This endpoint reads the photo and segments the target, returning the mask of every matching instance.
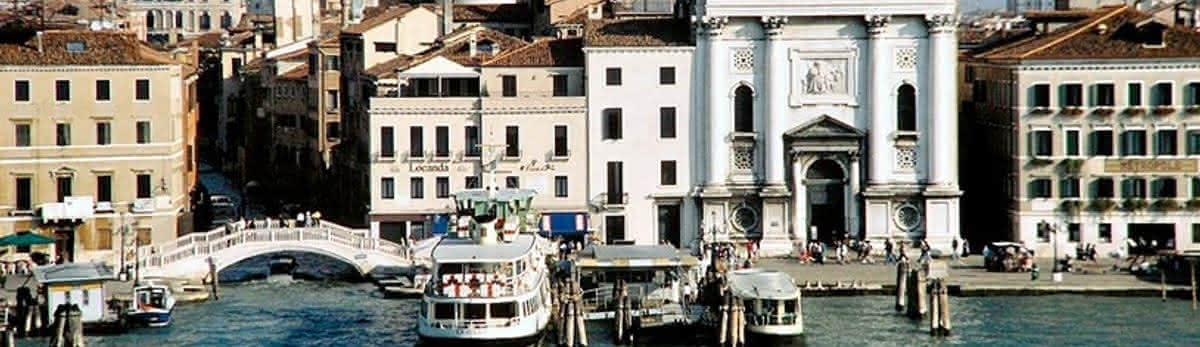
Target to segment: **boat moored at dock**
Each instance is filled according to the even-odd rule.
[[[164,327],[170,324],[174,306],[176,302],[168,286],[154,282],[148,282],[133,288],[133,303],[126,314],[126,320],[136,326]]]
[[[439,241],[432,252],[432,277],[426,286],[420,305],[417,332],[422,339],[455,342],[485,342],[525,341],[538,339],[549,322],[552,308],[548,272],[537,236],[525,232],[526,215],[533,192],[525,190],[501,190],[497,191],[473,190],[456,194],[455,199],[458,207],[457,230]]]
[[[803,335],[803,322],[801,306],[801,292],[791,277],[784,272],[751,268],[732,271],[728,275],[729,289],[735,300],[741,300],[745,306],[746,330],[752,335],[775,337],[793,337]]]
[[[587,320],[610,320],[628,315],[633,327],[652,328],[670,326],[686,326],[698,323],[703,314],[703,307],[695,304],[698,287],[694,280],[699,264],[698,259],[665,245],[593,245],[581,251],[575,265],[580,274],[580,284],[583,291],[583,301]]]

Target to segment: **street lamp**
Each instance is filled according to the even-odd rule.
[[[1062,275],[1058,255],[1058,229],[1054,226],[1044,220],[1038,223],[1039,230],[1044,232],[1052,238],[1053,255],[1052,266],[1052,280],[1059,283],[1062,279]]]

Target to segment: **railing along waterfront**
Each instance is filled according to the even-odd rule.
[[[138,249],[141,266],[148,267],[160,267],[197,257],[205,257],[229,248],[244,244],[295,241],[326,241],[345,246],[358,250],[371,250],[402,258],[407,258],[407,250],[399,244],[380,239],[374,240],[370,239],[365,230],[356,230],[321,221],[320,226],[296,228],[249,228],[238,230],[219,227],[208,232],[185,235],[173,241],[157,245],[142,247]]]

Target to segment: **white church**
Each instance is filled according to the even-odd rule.
[[[879,250],[883,239],[928,240],[935,249],[949,250],[951,239],[959,235],[961,191],[957,180],[956,0],[699,0],[693,11],[697,34],[692,106],[697,124],[692,133],[693,192],[699,199],[703,237],[758,242],[760,255],[782,255],[811,240],[831,241],[847,235],[873,240]]]

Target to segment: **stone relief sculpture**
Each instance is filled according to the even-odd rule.
[[[813,95],[840,94],[845,94],[844,75],[840,67],[829,61],[821,61],[817,60],[810,63],[808,70],[805,76],[806,83],[801,84],[805,86],[805,93]]]

